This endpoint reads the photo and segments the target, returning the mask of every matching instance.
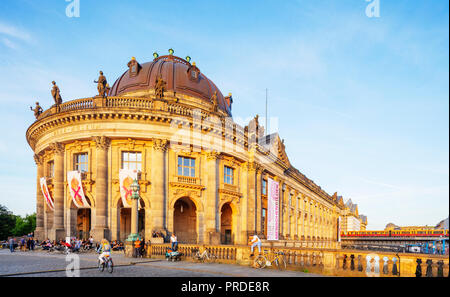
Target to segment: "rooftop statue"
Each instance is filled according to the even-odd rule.
[[[98,80],[99,81],[94,81],[94,83],[97,83],[98,95],[98,96],[105,97],[106,93],[109,88],[109,86],[107,83],[106,77],[104,76],[102,71],[100,71],[99,74],[100,74]]]
[[[163,98],[166,82],[162,79],[162,75],[159,75],[159,76],[156,81],[155,88],[155,92],[156,98],[161,99]]]
[[[53,86],[51,92],[52,95],[55,102],[55,105],[58,105],[62,103],[62,99],[60,93],[59,87],[56,85],[55,81],[52,81]]]
[[[213,111],[216,112],[218,111],[217,93],[217,92],[216,90],[211,98],[211,102],[213,105]]]
[[[36,105],[34,109],[30,106],[30,108],[33,112],[34,110],[34,115],[36,119],[38,118],[41,113],[42,115],[43,110],[41,106],[40,107],[39,102],[36,102]]]

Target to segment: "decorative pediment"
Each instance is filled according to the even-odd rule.
[[[197,184],[186,183],[176,182],[170,182],[169,184],[171,187],[185,189],[189,189],[201,191],[205,189],[205,186]]]
[[[282,162],[286,168],[290,168],[291,164],[285,151],[284,140],[281,140],[278,133],[272,133],[274,134],[267,135],[260,140],[258,146],[259,151],[264,154],[268,155],[272,155]]]
[[[217,191],[221,194],[223,194],[229,196],[241,198],[243,195],[244,194],[235,191],[224,189],[220,189]]]

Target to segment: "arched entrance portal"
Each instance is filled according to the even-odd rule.
[[[81,239],[87,239],[90,237],[90,233],[92,225],[92,213],[91,208],[78,208],[72,200],[70,200],[70,208],[66,214],[69,215],[68,222],[70,229],[70,236],[72,236]],[[89,197],[85,196],[86,200],[90,206],[92,205]]]
[[[233,242],[232,229],[232,209],[230,204],[228,203],[227,203],[222,206],[221,213],[221,224],[220,228],[221,236],[221,243],[224,244],[232,244]]]
[[[77,214],[77,237],[81,239],[88,239],[90,235],[91,225],[91,209],[89,208],[86,208],[82,209],[78,209]]]
[[[125,241],[131,233],[131,208],[124,208],[121,198],[120,200],[119,198],[118,207],[120,215],[119,222],[119,241]],[[144,238],[145,232],[145,205],[143,200],[141,197],[140,201],[138,219],[138,232],[142,238]]]
[[[188,197],[184,197],[177,200],[174,206],[174,231],[180,243],[197,243],[197,218],[196,207],[194,203]]]

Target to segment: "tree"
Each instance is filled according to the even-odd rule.
[[[13,235],[13,229],[15,228],[16,222],[16,217],[4,206],[0,205],[0,240],[6,240],[8,237]]]
[[[13,235],[16,236],[21,236],[26,235],[34,231],[36,226],[36,215],[35,213],[30,215],[26,215],[24,218],[20,216],[16,216],[15,225],[15,226],[12,231]]]

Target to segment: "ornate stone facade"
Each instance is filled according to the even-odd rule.
[[[68,236],[93,237],[97,241],[103,238],[124,240],[130,232],[131,211],[122,204],[119,185],[119,169],[132,168],[139,170],[140,197],[139,230],[148,241],[154,232],[176,233],[181,242],[247,244],[249,236],[258,233],[263,239],[267,231],[267,179],[272,178],[280,183],[280,212],[279,233],[283,242],[297,241],[309,246],[334,247],[338,244],[337,221],[345,207],[334,196],[330,196],[290,164],[278,134],[264,135],[264,129],[255,118],[245,129],[231,120],[231,94],[226,100],[213,83],[205,84],[206,78],[197,67],[182,59],[171,55],[156,58],[153,62],[143,64],[136,73],[130,68],[112,87],[109,96],[101,97],[97,96],[69,101],[44,111],[27,130],[27,139],[36,156],[37,178],[47,177],[47,184],[55,202],[55,211],[50,211],[45,203],[38,182],[37,193],[37,225],[36,234],[38,238],[60,239]],[[82,170],[83,188],[90,207],[78,210],[72,201],[67,183],[67,171]],[[152,82],[160,77],[167,84],[163,92],[156,92]],[[197,71],[195,78],[188,77],[193,70]],[[85,156],[81,165],[79,155]]]

